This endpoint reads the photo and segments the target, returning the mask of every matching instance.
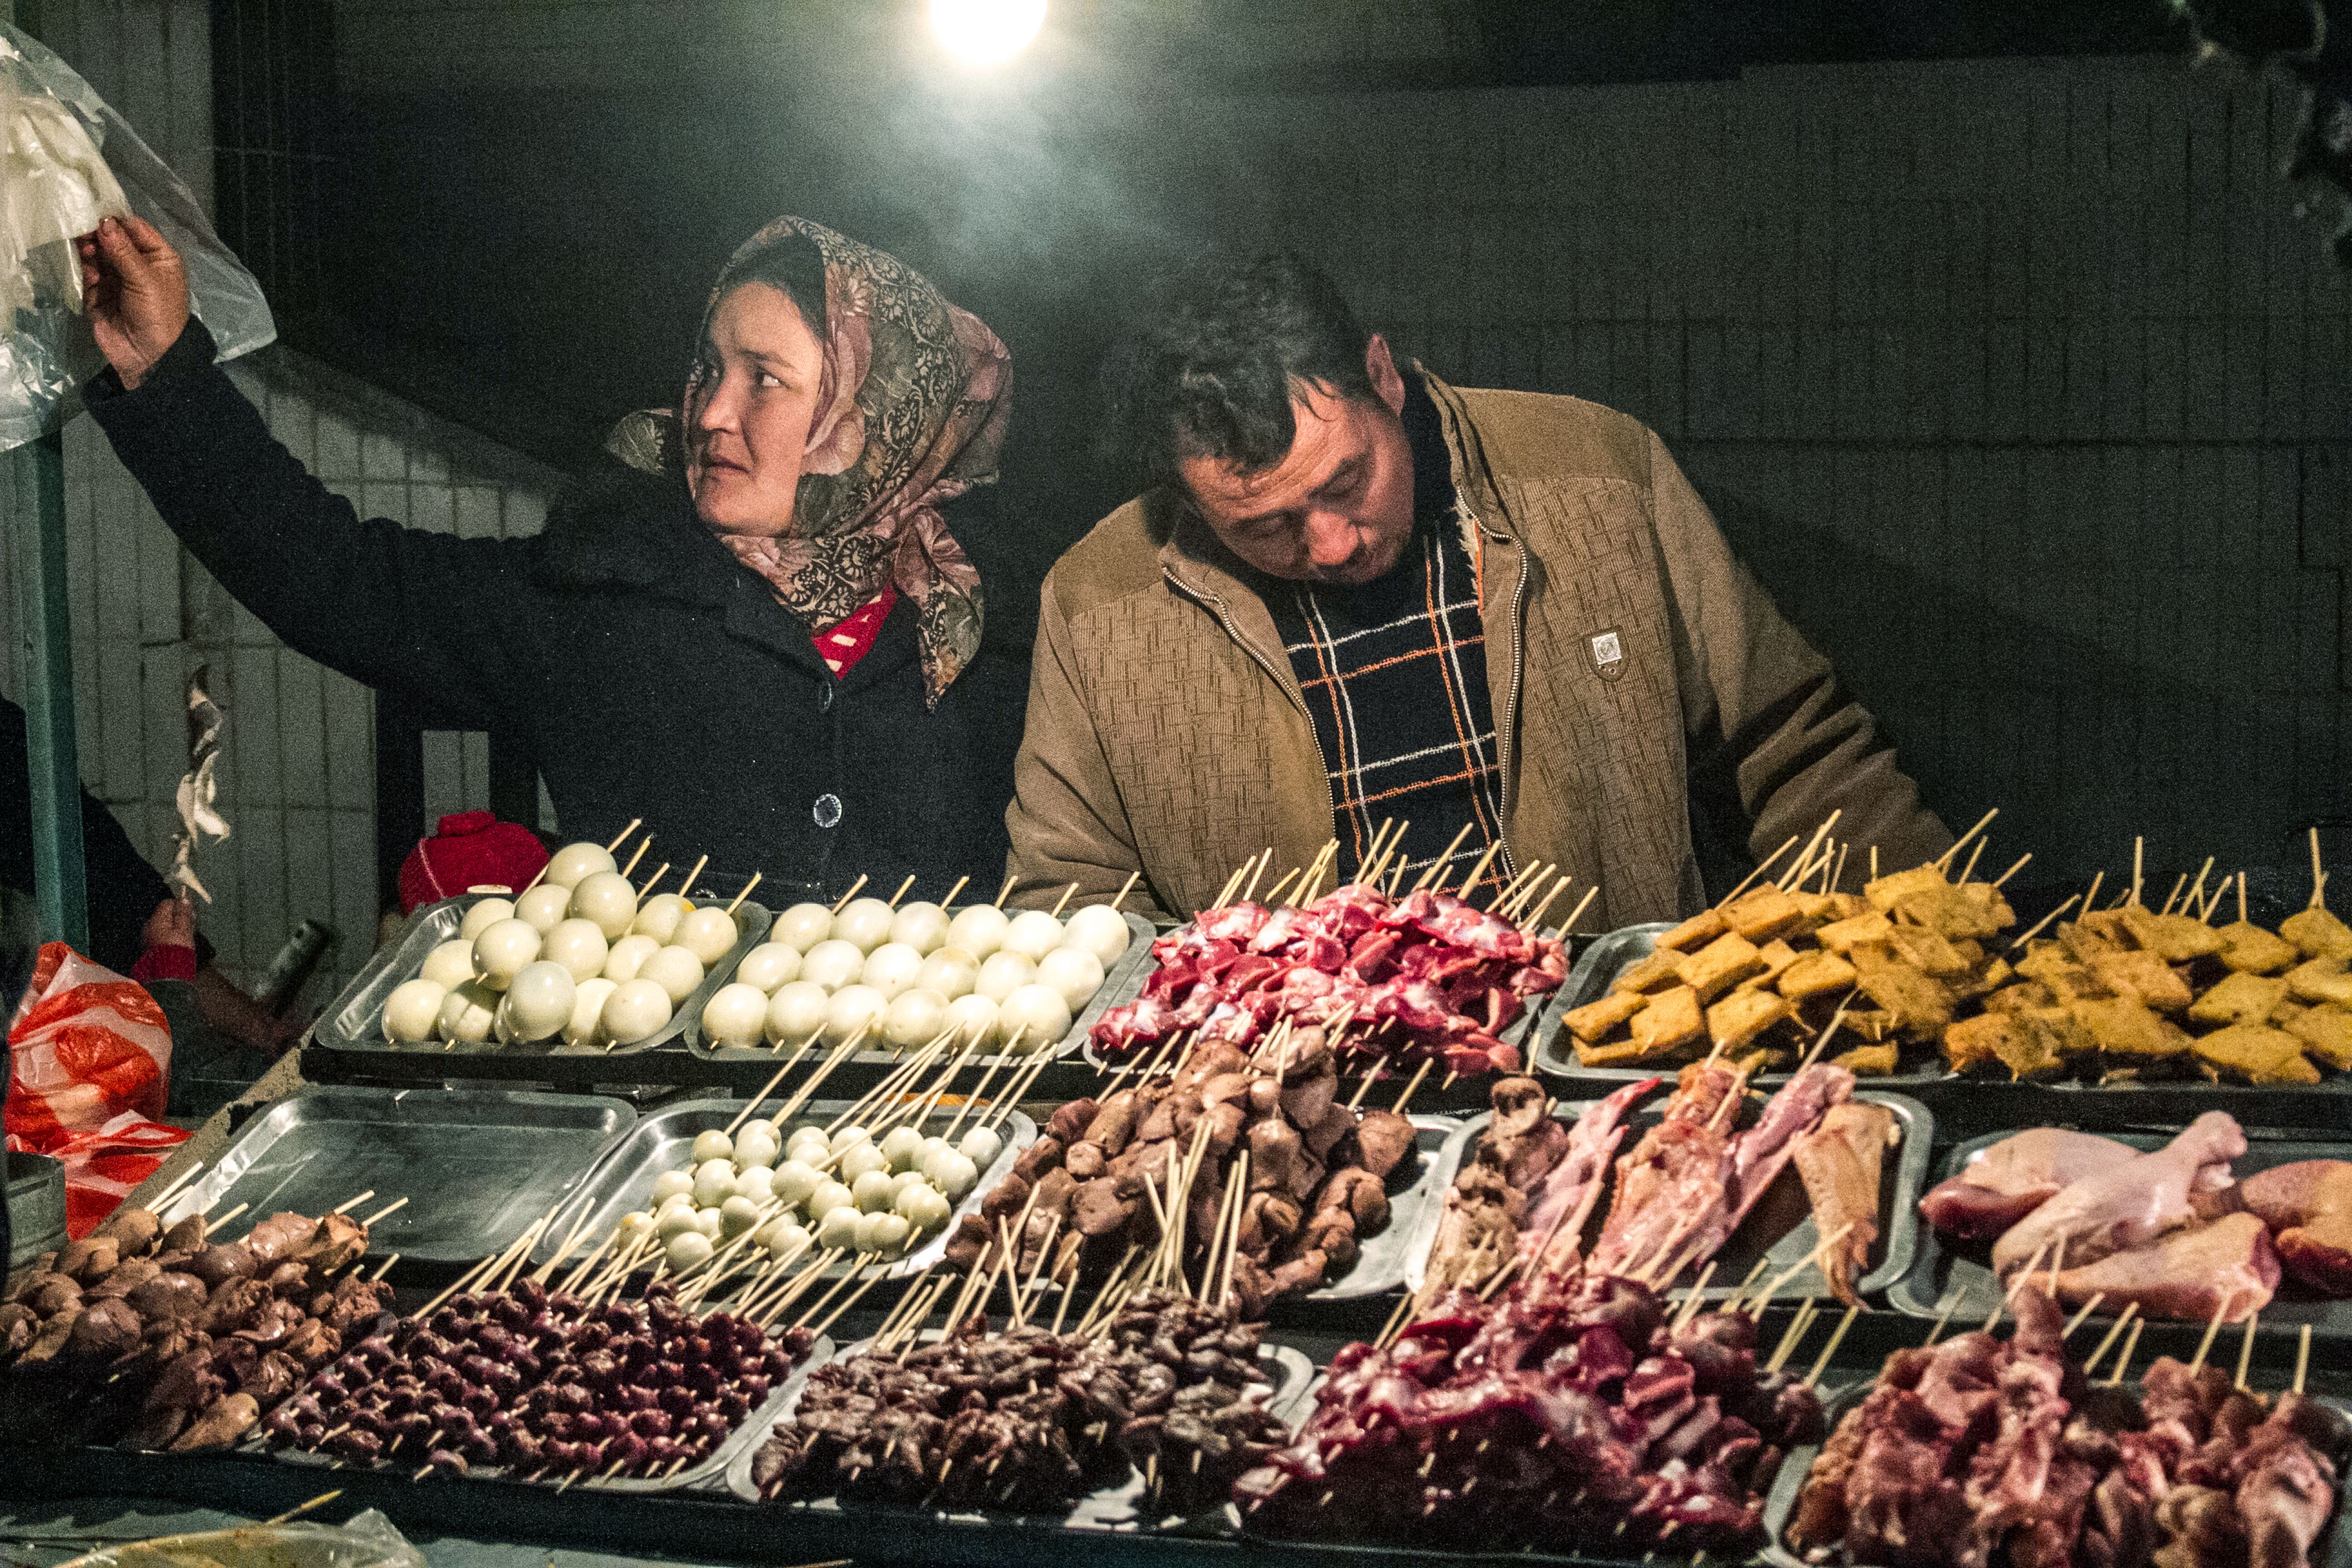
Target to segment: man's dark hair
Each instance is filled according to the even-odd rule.
[[[1364,362],[1369,336],[1340,291],[1326,274],[1294,253],[1210,260],[1178,276],[1157,306],[1123,335],[1106,363],[1106,458],[1123,478],[1142,490],[1174,481],[1179,459],[1205,455],[1253,473],[1279,461],[1297,436],[1291,401],[1304,384],[1348,398],[1376,396]]]

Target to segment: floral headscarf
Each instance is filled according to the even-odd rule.
[[[789,531],[773,539],[722,534],[719,541],[813,631],[846,620],[892,584],[916,605],[927,699],[932,706],[978,652],[985,607],[978,572],[947,527],[940,507],[994,478],[1010,407],[1010,353],[982,321],[950,303],[926,279],[897,258],[803,219],[785,216],[763,227],[730,257],[705,310],[704,331],[723,296],[764,252],[795,237],[814,244],[824,263],[826,318],[817,334],[824,362]],[[677,468],[709,389],[690,376],[677,415],[625,422],[608,445],[640,467]]]

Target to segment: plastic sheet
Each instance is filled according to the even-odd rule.
[[[193,310],[213,332],[223,362],[265,346],[275,339],[274,323],[258,283],[215,234],[190,189],[61,58],[22,31],[0,23],[0,449],[15,447],[57,428],[74,411],[71,395],[104,365],[82,306],[76,238],[93,230],[100,217],[134,212],[154,225],[180,254],[186,268]]]
[[[294,1521],[163,1537],[103,1549],[72,1560],[65,1568],[426,1568],[426,1558],[379,1511],[370,1509],[341,1525]]]

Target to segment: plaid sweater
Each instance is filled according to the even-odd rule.
[[[1449,860],[1452,877],[1462,877],[1500,835],[1500,780],[1476,562],[1466,546],[1435,408],[1418,375],[1408,375],[1403,420],[1413,454],[1416,529],[1397,566],[1376,582],[1354,589],[1301,583],[1282,585],[1265,595],[1310,714],[1329,782],[1340,841],[1339,870],[1353,877],[1384,818],[1408,824],[1400,851],[1409,884],[1467,828]],[[1497,888],[1509,875],[1499,854],[1481,877],[1482,888]]]

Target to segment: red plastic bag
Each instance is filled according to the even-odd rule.
[[[68,1235],[78,1240],[102,1220],[189,1132],[161,1122],[168,1099],[171,1037],[164,1014],[143,987],[81,956],[59,942],[43,946],[30,987],[11,1024],[8,1037],[13,1079],[5,1112],[7,1147],[57,1157],[65,1164]]]

